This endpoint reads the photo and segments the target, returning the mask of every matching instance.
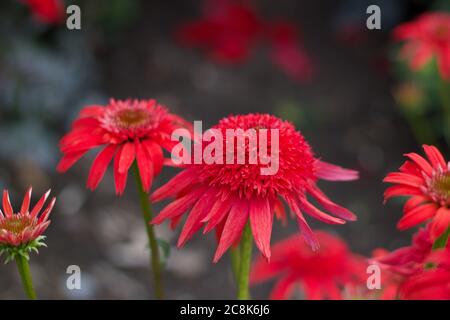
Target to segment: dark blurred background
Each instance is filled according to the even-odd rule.
[[[267,62],[267,51],[264,45],[255,48],[246,62],[226,67],[211,61],[199,50],[182,47],[174,39],[174,31],[181,22],[198,18],[202,13],[202,1],[152,1],[124,0],[66,1],[64,5],[79,4],[82,14],[82,30],[67,30],[66,25],[48,25],[35,19],[22,1],[8,0],[0,3],[0,187],[9,189],[14,202],[18,206],[27,187],[33,185],[34,200],[50,187],[57,198],[57,205],[52,214],[52,223],[47,232],[47,247],[31,257],[31,266],[37,291],[41,298],[130,299],[147,299],[152,297],[145,233],[135,192],[130,182],[123,198],[115,197],[111,169],[95,193],[84,188],[93,155],[80,162],[64,175],[56,174],[55,167],[59,158],[58,141],[83,106],[94,103],[105,104],[109,98],[155,98],[189,120],[202,120],[209,126],[230,113],[270,112],[293,122],[311,144],[316,155],[329,162],[360,170],[361,180],[350,183],[319,182],[321,186],[332,199],[357,213],[359,221],[341,226],[330,226],[311,221],[312,226],[339,234],[355,252],[366,255],[378,247],[392,249],[409,243],[411,233],[397,231],[395,225],[401,215],[400,203],[381,204],[385,185],[381,182],[385,174],[399,167],[403,153],[420,150],[411,131],[400,114],[392,94],[395,81],[392,76],[390,33],[393,27],[432,7],[430,1],[400,1],[331,0],[309,1],[287,0],[259,0],[252,3],[265,18],[282,17],[294,22],[300,30],[302,44],[309,55],[316,71],[312,80],[301,83],[293,80]],[[168,299],[205,299],[233,298],[234,292],[228,257],[215,264],[211,263],[215,247],[214,237],[196,236],[181,250],[172,248],[165,272]],[[10,299],[24,297],[15,265],[11,263],[0,267],[0,299]],[[382,15],[382,30],[366,30],[366,7],[371,4],[380,5]],[[77,264],[82,270],[82,290],[66,290],[66,267]],[[279,222],[274,225],[272,243],[298,231],[292,220],[285,229]],[[177,234],[165,225],[157,228],[158,235],[174,244]],[[254,298],[266,298],[271,283],[253,288]],[[155,183],[159,185],[175,174],[177,169],[167,168]]]

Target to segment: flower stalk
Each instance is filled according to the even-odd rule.
[[[151,258],[151,263],[152,269],[155,294],[156,298],[160,300],[164,298],[164,290],[162,278],[162,266],[160,256],[158,243],[155,234],[153,227],[150,223],[152,219],[152,210],[148,194],[144,190],[141,180],[140,173],[135,161],[133,165],[133,170],[135,178],[137,189],[139,194],[140,202],[148,239],[149,243]]]
[[[33,286],[31,273],[30,270],[28,261],[26,257],[22,255],[16,255],[15,258],[16,263],[21,279],[23,286],[23,287],[28,298],[28,299],[32,300],[36,300],[37,298],[35,291]]]
[[[247,300],[250,298],[249,289],[249,278],[251,261],[253,240],[251,230],[249,223],[247,223],[244,229],[240,246],[240,251],[239,272],[237,282],[238,289],[237,296],[237,300]]]

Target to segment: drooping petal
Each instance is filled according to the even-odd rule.
[[[166,219],[173,218],[184,213],[198,200],[201,195],[205,190],[205,188],[200,188],[186,194],[182,197],[175,200],[165,207],[151,222],[153,224],[158,224],[162,223]]]
[[[57,171],[60,173],[66,172],[68,170],[82,157],[90,150],[82,150],[84,151],[80,151],[72,153],[65,154],[59,162],[57,166]]]
[[[174,196],[190,185],[194,184],[197,180],[198,176],[196,171],[192,169],[188,169],[180,172],[168,182],[161,187],[154,191],[151,197],[152,202],[157,202],[163,199]]]
[[[93,163],[88,177],[87,186],[90,190],[95,190],[102,179],[106,171],[108,166],[112,159],[117,148],[117,145],[108,145],[98,154]]]
[[[229,247],[233,245],[240,236],[248,219],[249,212],[248,203],[244,200],[240,199],[232,207],[228,216],[222,232],[216,252],[213,261],[215,264],[229,248]]]
[[[325,162],[317,160],[316,164],[316,168],[317,172],[316,173],[317,177],[324,180],[333,181],[350,181],[359,179],[359,175],[358,171],[347,169]]]
[[[131,142],[126,142],[128,143],[125,143],[119,155],[119,165],[118,172],[122,174],[126,173],[129,169],[133,163],[135,159],[135,144]]]
[[[115,190],[117,195],[122,195],[125,189],[127,181],[128,173],[129,172],[121,173],[119,171],[119,167],[120,155],[122,151],[124,145],[120,145],[118,148],[117,152],[114,159],[114,172]]]
[[[216,201],[207,217],[202,221],[207,223],[204,230],[204,235],[213,229],[223,220],[230,210],[234,202],[234,198],[227,198],[229,199],[222,200],[220,199]]]
[[[384,193],[384,200],[385,202],[389,199],[393,197],[400,196],[419,195],[423,194],[421,190],[419,188],[407,186],[398,185],[394,185],[386,189]]]
[[[142,143],[145,147],[151,160],[152,160],[154,170],[154,174],[156,177],[160,173],[163,166],[164,160],[163,152],[162,151],[161,147],[157,144],[149,140],[146,140],[142,142]]]
[[[429,198],[424,196],[413,196],[405,202],[403,209],[404,214],[405,213],[424,203],[425,202],[429,201]]]
[[[333,202],[314,184],[307,185],[308,192],[318,201],[321,206],[333,214],[340,218],[350,221],[356,221],[357,219],[356,215],[349,210]]]
[[[194,233],[200,229],[203,223],[202,220],[208,213],[214,203],[216,199],[216,191],[213,189],[207,191],[197,202],[191,210],[189,215],[185,223],[177,243],[177,247],[181,247],[191,238]]]
[[[299,199],[298,204],[299,208],[311,216],[319,220],[320,221],[331,224],[345,224],[345,220],[340,219],[327,214],[323,212],[315,207],[305,199]]]
[[[269,201],[266,197],[262,199],[254,199],[250,201],[249,205],[250,219],[251,227],[254,239],[257,246],[264,256],[269,260],[271,255],[270,248],[270,240],[271,236],[273,219],[273,215],[270,209]]]
[[[136,158],[141,180],[144,189],[147,193],[150,189],[152,184],[154,171],[153,168],[153,162],[141,143],[136,142]]]

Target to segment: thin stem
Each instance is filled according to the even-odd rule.
[[[433,244],[433,250],[441,249],[446,247],[450,234],[450,225],[447,230],[437,239],[435,241]]]
[[[250,268],[252,252],[252,248],[253,242],[252,235],[249,223],[247,223],[243,232],[240,249],[241,253],[239,266],[238,287],[237,298],[240,300],[247,300],[250,298],[249,291],[249,280]]]
[[[35,291],[33,286],[31,274],[29,266],[28,261],[24,256],[18,254],[15,258],[16,264],[22,281],[23,287],[25,291],[28,298],[28,299],[32,300],[36,300],[37,299]]]
[[[157,241],[153,228],[153,226],[149,223],[152,219],[152,211],[150,202],[148,194],[144,191],[140,176],[139,170],[135,161],[133,165],[133,170],[135,178],[136,184],[138,190],[142,212],[146,228],[151,254],[151,262],[153,274],[153,279],[156,299],[164,299],[164,290],[162,278],[162,267],[160,259],[159,247]]]
[[[450,83],[445,80],[441,78],[439,84],[439,88],[442,106],[443,111],[444,125],[443,129],[444,127],[445,132],[444,132],[447,143],[448,144],[450,145]]]

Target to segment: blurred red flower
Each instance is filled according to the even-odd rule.
[[[355,215],[348,210],[332,202],[316,185],[318,179],[334,181],[354,180],[358,178],[358,172],[323,162],[315,158],[309,145],[292,124],[268,114],[250,114],[226,117],[214,127],[222,132],[224,137],[227,129],[242,130],[255,129],[258,133],[261,128],[268,129],[268,140],[271,141],[270,129],[279,129],[278,151],[279,170],[272,175],[262,175],[260,170],[266,164],[238,164],[236,142],[233,164],[196,164],[190,165],[166,184],[155,191],[152,196],[152,201],[159,201],[169,197],[178,198],[167,206],[151,222],[157,224],[171,218],[174,225],[180,220],[184,212],[190,211],[177,245],[180,247],[205,224],[205,233],[215,229],[220,240],[214,259],[216,263],[231,245],[238,243],[245,225],[249,220],[256,245],[266,258],[270,258],[270,241],[274,211],[279,218],[285,218],[283,205],[280,199],[284,200],[293,211],[304,236],[313,249],[318,249],[319,242],[305,220],[302,211],[323,222],[334,224],[343,224],[347,220],[356,220]],[[307,193],[326,210],[337,216],[332,216],[316,208],[307,198]],[[269,141],[267,154],[274,152]],[[244,159],[249,158],[249,147],[247,146]],[[228,143],[224,138],[223,147]],[[261,148],[259,142],[257,148]]]
[[[424,269],[422,272],[407,279],[402,285],[400,291],[400,296],[402,299],[413,300],[450,300],[450,249],[447,245],[447,248],[433,252],[427,261],[429,263],[433,265]]]
[[[190,125],[179,117],[168,112],[166,108],[153,100],[127,100],[123,101],[111,99],[110,103],[106,106],[95,105],[86,107],[82,109],[79,116],[73,123],[72,130],[61,139],[60,146],[63,157],[60,161],[57,168],[58,172],[65,172],[90,150],[99,147],[103,148],[97,156],[93,163],[88,177],[87,186],[92,190],[96,189],[103,177],[110,163],[114,157],[114,173],[116,193],[120,195],[124,192],[126,184],[128,172],[132,164],[136,160],[144,190],[148,192],[151,188],[153,177],[160,173],[164,160],[162,148],[170,151],[174,143],[171,139],[171,135],[174,130],[184,126],[189,127]]]
[[[409,196],[410,198],[404,205],[404,214],[397,226],[401,231],[431,219],[430,234],[433,241],[445,232],[450,224],[450,166],[437,148],[433,146],[423,145],[424,150],[427,156],[428,160],[415,153],[409,153],[404,155],[409,158],[400,168],[400,172],[389,173],[383,181],[396,184],[396,185],[388,188],[384,194],[385,201],[393,197],[404,196]]]
[[[300,236],[296,235],[276,243],[273,247],[273,254],[270,263],[261,257],[253,264],[250,281],[254,284],[266,281],[276,277],[278,278],[277,282],[271,293],[270,299],[286,299],[291,297],[296,286],[302,287],[306,299],[310,300],[327,299],[343,299],[343,290],[349,287],[359,286],[365,282],[367,264],[363,258],[352,253],[343,240],[338,237],[322,231],[315,231],[322,248],[314,252],[306,245]]]
[[[265,41],[271,44],[271,51],[270,55],[272,62],[284,72],[295,80],[302,81],[309,79],[312,74],[313,67],[309,57],[299,41],[299,36],[294,24],[286,21],[268,22],[263,19],[249,1],[223,0],[204,0],[204,12],[201,18],[181,24],[176,31],[176,38],[179,43],[187,47],[197,47],[202,49],[215,61],[219,63],[232,64],[242,63],[249,57],[252,50],[259,44]]]
[[[62,22],[64,18],[64,8],[62,0],[23,0],[29,7],[33,13],[37,20],[43,23],[50,24],[58,24]]]
[[[423,14],[411,22],[404,23],[396,28],[393,33],[395,39],[401,41],[406,41],[401,50],[400,55],[409,62],[410,67],[414,70],[420,69],[434,57],[436,58],[441,76],[445,79],[450,79],[450,14],[445,12],[434,12]]]
[[[50,190],[45,193],[30,212],[29,207],[32,190],[30,187],[24,198],[20,211],[16,213],[14,211],[11,204],[8,191],[4,189],[2,202],[3,212],[0,209],[0,249],[4,249],[4,246],[17,247],[28,244],[38,239],[50,224],[49,216],[57,198],[53,198],[47,208],[39,215],[40,212],[50,193]]]

